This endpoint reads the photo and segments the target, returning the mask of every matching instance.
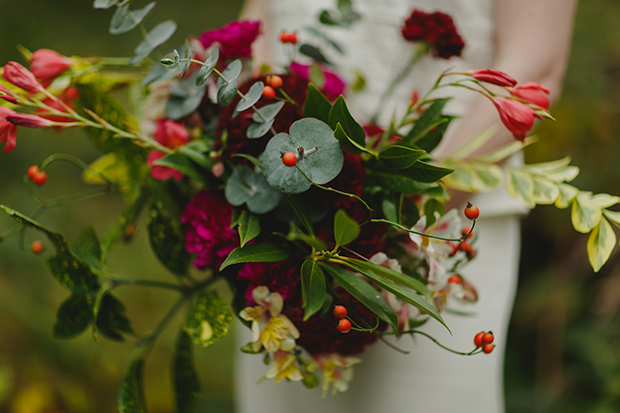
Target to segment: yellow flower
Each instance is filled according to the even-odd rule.
[[[274,355],[274,363],[264,377],[267,379],[275,378],[274,384],[276,384],[284,379],[295,381],[301,381],[303,377],[295,362],[295,356],[287,352],[279,350]]]
[[[331,384],[333,384],[332,391],[332,395],[347,391],[349,386],[349,382],[353,379],[353,371],[352,366],[361,362],[361,359],[353,357],[344,357],[337,354],[323,354],[325,355],[316,356],[315,359],[322,373],[323,382],[322,391],[323,389],[322,397],[325,397]]]

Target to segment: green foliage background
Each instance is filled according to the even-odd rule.
[[[599,274],[593,275],[586,256],[586,237],[571,229],[569,211],[559,211],[551,207],[539,207],[524,220],[522,268],[517,300],[510,331],[506,374],[508,412],[616,412],[620,405],[620,256],[616,251]],[[54,340],[51,333],[57,307],[66,297],[67,292],[57,286],[46,267],[44,258],[34,258],[28,247],[23,252],[16,237],[0,247],[0,412],[114,412],[116,394],[131,355],[130,347],[108,341],[96,344],[88,333],[69,341]],[[620,145],[617,139],[620,129],[620,3],[614,0],[590,0],[579,5],[573,47],[562,100],[552,109],[557,123],[546,122],[539,130],[541,141],[526,152],[529,162],[557,159],[570,153],[582,172],[575,183],[583,189],[620,195]],[[114,37],[107,33],[111,10],[93,10],[89,0],[0,0],[0,62],[22,59],[14,46],[19,43],[31,50],[48,47],[67,55],[129,56],[140,39],[137,31]],[[9,155],[0,153],[0,202],[27,213],[34,209],[21,182],[27,168],[55,152],[70,153],[90,162],[100,154],[76,131],[57,133],[19,128],[17,149]],[[236,349],[232,335],[205,350],[196,348],[195,355],[204,391],[197,411],[234,412],[232,389],[232,357]],[[236,17],[242,1],[185,1],[181,2],[161,1],[147,22],[147,27],[170,17],[180,24],[172,43],[181,44],[184,37],[220,25]],[[39,221],[52,229],[61,230],[71,242],[86,224],[92,223],[100,234],[111,226],[122,209],[121,196],[110,196],[47,211]],[[170,365],[176,329],[170,328],[157,344],[145,370],[150,412],[173,411]],[[119,247],[110,258],[110,266],[129,277],[167,280],[171,277],[150,252],[145,227],[140,226],[132,244]],[[148,331],[172,303],[175,295],[144,288],[118,289],[116,294],[126,303],[136,331]],[[56,163],[48,169],[49,183],[39,191],[46,197],[86,189],[75,168]],[[14,224],[10,218],[0,215],[0,233]],[[38,235],[29,230],[23,244],[28,246]]]

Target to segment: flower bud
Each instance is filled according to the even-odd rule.
[[[550,92],[547,88],[535,82],[526,82],[521,85],[516,87],[509,92],[514,96],[545,109],[548,109],[549,105],[549,99],[547,96]]]
[[[499,97],[493,101],[499,113],[502,122],[506,127],[514,136],[515,139],[523,142],[525,138],[525,134],[532,128],[535,116],[535,112],[530,108],[522,103],[512,99]]]
[[[511,77],[504,73],[500,71],[492,69],[481,69],[479,70],[471,71],[467,72],[468,75],[479,81],[492,84],[499,86],[506,87],[511,87],[516,85],[517,81]]]
[[[20,113],[16,113],[6,117],[6,120],[14,125],[32,128],[47,127],[53,126],[54,122],[35,115]]]
[[[40,49],[31,54],[31,59],[30,70],[38,80],[39,79],[48,81],[53,79],[71,66],[72,60],[69,58],[49,49]]]
[[[4,86],[0,85],[0,98],[14,104],[18,104],[18,101],[10,90]]]
[[[18,87],[29,92],[37,93],[43,88],[37,81],[34,75],[19,63],[11,61],[4,66],[2,76],[5,80]]]
[[[16,135],[17,127],[8,121],[5,117],[13,115],[17,113],[10,109],[0,106],[0,143],[6,142],[4,147],[2,151],[6,153],[6,152],[10,152],[15,148],[16,144]]]

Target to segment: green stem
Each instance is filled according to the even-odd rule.
[[[109,282],[115,286],[144,286],[160,288],[166,289],[173,290],[185,293],[189,289],[183,286],[171,283],[152,280],[128,279],[108,278],[108,282]]]
[[[436,239],[440,240],[449,241],[459,242],[465,240],[473,230],[475,225],[475,221],[474,221],[469,233],[461,238],[447,238],[435,236],[428,234],[412,230],[405,227],[401,225],[385,219],[371,219],[370,222],[382,223],[386,223],[391,225],[395,227],[410,233],[416,234],[424,237]]]
[[[104,175],[92,168],[87,164],[80,159],[72,155],[66,154],[55,154],[50,156],[43,161],[40,166],[40,169],[44,169],[53,162],[60,161],[64,161],[70,163],[83,170],[95,175],[107,183],[111,185],[119,185],[119,182],[114,182],[112,181]]]
[[[456,351],[445,346],[440,343],[434,338],[428,334],[418,330],[410,330],[402,332],[392,332],[374,333],[380,336],[385,335],[392,335],[411,334],[413,337],[413,334],[418,334],[422,335],[426,337],[442,348],[446,350],[455,354],[467,356],[478,354],[482,352],[481,348],[476,348],[470,352],[462,352]]]

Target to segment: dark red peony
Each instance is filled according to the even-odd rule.
[[[245,293],[248,307],[256,305],[252,297],[252,291],[257,287],[262,285],[267,286],[272,293],[276,292],[280,294],[285,302],[298,301],[300,292],[300,271],[301,263],[289,259],[284,261],[269,263],[255,262],[245,264],[239,271],[238,278],[248,280],[249,284]]]
[[[199,40],[205,48],[212,46],[218,46],[220,55],[223,59],[232,60],[239,58],[250,58],[252,53],[251,46],[260,33],[260,21],[234,21],[219,29],[208,30],[202,33]]]
[[[433,55],[441,58],[448,59],[453,56],[460,56],[465,45],[454,24],[452,17],[442,12],[427,13],[419,10],[414,10],[409,18],[407,18],[401,32],[405,39],[413,42],[424,41],[429,44],[433,51]]]

